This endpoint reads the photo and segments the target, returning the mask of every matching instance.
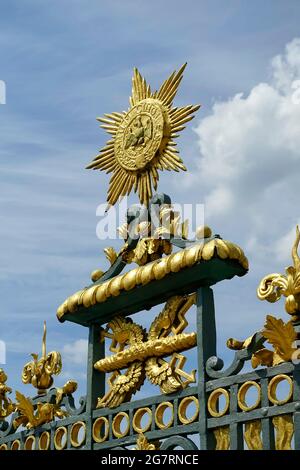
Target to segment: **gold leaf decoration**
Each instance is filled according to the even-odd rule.
[[[31,429],[53,421],[56,417],[61,419],[67,417],[68,413],[62,410],[57,404],[45,403],[37,403],[35,412],[32,402],[26,397],[18,391],[16,391],[16,410],[19,414],[13,421],[13,425],[15,430],[21,425],[25,426],[29,429]]]
[[[273,362],[274,352],[269,350],[265,348],[262,348],[254,353],[252,356],[251,360],[251,364],[253,368],[257,368],[260,365],[266,366],[268,367],[273,365]]]
[[[229,426],[225,426],[217,428],[213,431],[216,441],[216,446],[215,450],[229,450],[230,444],[230,430]]]
[[[135,259],[137,260],[138,264],[144,264],[143,261],[144,255],[147,255],[147,244],[145,239],[141,239],[138,243],[136,248],[135,251]]]
[[[113,265],[117,258],[117,254],[113,247],[108,247],[104,249],[104,254],[105,252],[106,257],[110,263],[112,265]]]
[[[251,364],[254,369],[260,365],[269,367],[271,366],[275,366],[287,361],[291,361],[294,356],[296,351],[298,351],[294,346],[297,336],[293,326],[292,321],[285,323],[280,319],[278,319],[270,315],[267,315],[265,325],[261,333],[266,340],[273,346],[274,351],[265,348],[257,349],[252,355]],[[226,343],[228,348],[237,351],[248,348],[251,344],[254,336],[252,336],[243,341],[238,340],[233,338],[229,338]]]
[[[119,227],[118,228],[117,230],[119,234],[123,239],[124,240],[126,241],[128,237],[128,225],[129,224],[125,223],[123,224]]]
[[[151,450],[149,451],[159,450],[160,446],[160,441],[153,441],[151,444],[148,440],[141,432],[138,437],[137,439],[136,446],[134,450]]]
[[[169,298],[160,314],[153,321],[149,329],[148,336],[142,327],[128,318],[116,317],[108,324],[106,330],[102,333],[102,338],[107,337],[111,339],[110,350],[116,354],[98,360],[93,366],[101,372],[113,372],[108,381],[109,390],[103,397],[98,399],[97,408],[115,408],[125,401],[129,401],[134,393],[142,386],[146,376],[151,383],[160,387],[161,392],[168,394],[185,388],[196,381],[195,370],[188,373],[183,369],[186,362],[186,357],[180,353],[197,345],[197,333],[182,333],[188,324],[185,316],[190,307],[195,303],[195,295],[187,296],[174,296]],[[127,368],[122,374],[120,370]],[[171,356],[169,361],[165,358]]]
[[[294,427],[293,420],[291,415],[284,415],[280,416],[277,416],[272,419],[272,421],[276,431],[276,437],[275,444],[276,450],[291,450],[291,444],[294,432]]]
[[[261,436],[261,431],[262,427],[261,422],[260,420],[255,420],[246,423],[245,426],[244,438],[249,450],[262,450],[263,446]]]
[[[284,323],[282,319],[277,319],[269,314],[266,319],[265,327],[262,332],[263,335],[274,348],[276,353],[285,361],[289,361],[291,358],[295,348],[292,346],[297,337],[297,335],[294,329],[291,321]]]

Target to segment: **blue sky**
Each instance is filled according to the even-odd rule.
[[[289,262],[289,253],[295,225],[299,220],[299,198],[296,192],[299,179],[299,107],[292,102],[292,84],[300,78],[299,5],[298,0],[232,1],[158,1],[42,0],[2,0],[0,15],[0,79],[5,81],[7,89],[6,105],[0,105],[0,214],[1,222],[0,289],[2,302],[0,317],[0,338],[7,343],[7,369],[10,385],[31,394],[30,387],[21,385],[20,372],[30,353],[39,351],[43,319],[47,320],[49,349],[63,350],[65,375],[57,380],[58,385],[68,377],[79,378],[82,392],[84,388],[83,346],[87,331],[77,325],[57,323],[56,308],[67,296],[89,283],[89,275],[94,269],[107,267],[102,251],[108,243],[96,238],[96,205],[105,201],[108,178],[102,174],[83,169],[107,139],[105,133],[98,128],[96,116],[127,108],[133,67],[137,66],[155,89],[176,68],[186,61],[188,65],[176,104],[202,103],[202,107],[179,141],[180,149],[189,173],[181,176],[169,173],[161,175],[159,190],[167,193],[177,202],[205,204],[207,223],[218,233],[243,247],[250,260],[251,268],[248,276],[218,285],[215,290],[220,354],[230,358],[223,345],[228,336],[247,336],[262,326],[266,313],[279,313],[287,319],[283,307],[259,303],[254,291],[261,277],[269,272],[281,271]]]

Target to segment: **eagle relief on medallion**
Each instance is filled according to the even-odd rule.
[[[161,144],[164,134],[165,121],[162,106],[157,100],[149,98],[140,102],[130,110],[125,116],[116,135],[115,146],[115,151],[116,157],[120,165],[125,169],[130,171],[134,171],[142,169],[153,159]]]
[[[178,71],[174,71],[162,85],[158,91],[153,91],[138,71],[134,69],[132,85],[132,94],[130,98],[130,106],[129,111],[115,112],[96,118],[102,123],[101,127],[107,131],[112,137],[100,151],[100,152],[86,168],[97,170],[102,170],[112,174],[107,195],[108,208],[112,206],[133,190],[138,193],[141,204],[148,205],[154,191],[156,191],[159,177],[158,170],[178,171],[186,169],[177,149],[175,139],[179,136],[179,132],[185,128],[185,124],[193,118],[200,105],[191,105],[180,107],[174,107],[173,102],[182,78],[186,63]]]

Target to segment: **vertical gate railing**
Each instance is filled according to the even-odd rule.
[[[73,449],[198,449],[300,449],[299,422],[300,405],[299,382],[300,373],[297,344],[298,330],[296,314],[288,324],[269,316],[264,328],[245,341],[228,340],[228,346],[235,351],[233,362],[225,370],[221,359],[217,357],[216,344],[215,307],[211,285],[222,280],[247,273],[246,258],[238,247],[217,237],[210,237],[200,242],[187,243],[178,251],[122,274],[107,276],[66,300],[58,311],[60,321],[74,321],[89,328],[87,380],[87,392],[79,407],[75,406],[71,391],[54,388],[30,400],[36,417],[43,403],[55,407],[60,392],[60,409],[65,411],[65,415],[35,422],[17,403],[11,416],[1,418],[0,449],[50,449],[54,450]],[[156,367],[169,369],[171,378],[178,382],[173,391],[169,383],[160,385],[161,391],[157,395],[134,399],[133,395]],[[151,339],[151,325],[147,335],[134,320],[134,313],[147,308],[144,316],[151,317],[151,308],[166,303],[152,322],[155,328],[167,321],[166,311],[173,323],[156,332],[156,338]],[[184,362],[179,366],[177,360],[183,358],[182,352],[192,348],[198,376],[184,370]],[[178,319],[187,325],[185,314],[191,305],[195,305],[191,325],[196,325],[196,331],[185,333]],[[129,382],[133,379],[127,371],[138,363],[141,367],[142,378],[137,386]],[[263,365],[259,369],[242,373],[243,366],[250,363],[254,366]],[[129,336],[133,332],[143,331],[141,340],[137,335],[132,343]],[[188,338],[189,346],[177,346],[177,342]],[[15,422],[21,417],[23,428],[17,430]],[[111,355],[104,344],[113,341]],[[267,340],[273,347],[273,351],[264,347]],[[126,393],[126,382],[134,389]],[[6,408],[2,393],[2,414]],[[221,248],[228,247],[227,259]],[[115,384],[119,382],[125,386],[125,391]],[[151,272],[156,274],[159,279],[151,279]],[[2,390],[7,381],[2,377]],[[160,354],[153,351],[160,348]]]

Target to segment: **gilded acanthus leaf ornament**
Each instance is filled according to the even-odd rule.
[[[271,350],[264,348],[257,349],[252,355],[251,362],[253,369],[260,365],[267,366],[274,366],[284,362],[292,361],[294,359],[298,358],[298,351],[295,346],[297,338],[297,334],[293,326],[292,321],[285,323],[280,319],[278,319],[268,314],[264,327],[260,332],[268,343],[273,346],[273,350]],[[252,343],[253,336],[243,341],[239,341],[231,337],[227,342],[227,347],[234,350],[246,349]]]
[[[34,428],[41,425],[53,421],[56,417],[61,419],[69,415],[56,404],[46,403],[38,403],[34,406],[29,398],[27,398],[22,394],[16,390],[16,410],[19,414],[13,421],[14,428],[17,429],[21,425],[25,426],[29,429]]]
[[[255,421],[250,421],[245,423],[245,427],[244,438],[246,443],[249,450],[261,450],[263,449],[263,445],[261,437],[261,433],[262,425],[260,420],[253,420]]]
[[[191,120],[195,112],[199,109],[199,105],[194,106],[174,107],[173,101],[181,81],[186,63],[178,71],[173,72],[170,76],[162,85],[159,91],[152,92],[149,85],[135,68],[132,83],[132,95],[130,99],[130,106],[128,111],[107,114],[102,118],[96,118],[102,123],[101,127],[105,129],[112,137],[106,145],[88,166],[87,169],[102,170],[108,173],[112,172],[107,199],[109,206],[114,205],[118,200],[132,191],[137,191],[141,203],[147,205],[152,196],[152,188],[156,190],[159,177],[158,170],[186,170],[176,148],[176,144],[174,140],[185,127],[184,124]]]
[[[219,427],[215,429],[214,429],[213,433],[216,441],[216,445],[215,450],[229,450],[230,446],[230,430],[229,426],[222,426],[224,427]]]
[[[8,396],[6,395],[11,393],[12,389],[6,385],[7,377],[3,369],[0,369],[0,421],[4,419],[14,412],[15,408],[15,406],[11,399],[7,397]]]
[[[282,275],[278,273],[269,274],[262,279],[257,290],[257,295],[260,300],[266,300],[270,302],[276,302],[283,296],[286,298],[285,305],[286,312],[292,315],[293,320],[297,320],[300,314],[300,259],[297,251],[300,240],[300,233],[298,225],[296,228],[296,239],[292,249],[292,257],[294,265],[286,268],[286,275]]]
[[[297,337],[297,335],[295,331],[291,321],[284,323],[281,319],[277,319],[269,315],[267,315],[266,322],[262,334],[274,348],[276,354],[284,361],[288,361],[291,359],[292,355],[296,348],[293,345]]]
[[[298,336],[294,326],[299,321],[300,315],[300,259],[298,253],[298,248],[300,240],[300,233],[298,225],[296,228],[296,238],[292,250],[292,257],[294,265],[286,268],[286,275],[282,275],[277,273],[269,274],[263,278],[257,290],[257,294],[260,300],[267,300],[270,302],[277,302],[282,296],[286,297],[285,306],[286,311],[292,315],[292,319],[286,323],[281,319],[268,315],[263,329],[259,333],[263,341],[260,340],[260,346],[253,350],[251,343],[255,335],[246,339],[245,341],[241,341],[231,338],[227,341],[227,345],[230,349],[237,350],[246,349],[251,347],[252,356],[251,361],[253,369],[260,365],[268,367],[278,365],[284,362],[299,360],[300,354],[300,350],[296,348]],[[261,346],[267,340],[273,347],[273,351]]]
[[[292,450],[292,442],[294,431],[294,426],[293,419],[291,415],[282,415],[273,417],[272,421],[276,432],[276,437],[275,444],[276,450]]]
[[[23,369],[22,376],[22,380],[24,384],[31,383],[34,387],[38,389],[38,394],[42,394],[46,393],[47,389],[52,386],[53,382],[53,375],[58,375],[61,371],[62,365],[61,356],[59,352],[55,351],[48,353],[46,351],[46,336],[47,332],[46,327],[46,322],[44,322],[44,330],[42,344],[42,356],[39,360],[38,354],[32,352],[33,361],[26,364]]]
[[[159,441],[155,441],[150,443],[144,434],[140,433],[142,434],[139,434],[137,439],[136,446],[134,450],[146,450],[150,451],[159,450],[160,446],[160,442]]]
[[[103,336],[111,339],[110,351],[115,354],[95,362],[94,368],[102,372],[113,372],[108,381],[109,390],[103,397],[98,399],[98,407],[106,407],[113,408],[118,406],[122,403],[130,400],[133,394],[140,389],[146,377],[154,384],[159,386],[162,393],[172,393],[186,387],[191,383],[195,382],[195,370],[188,374],[182,369],[186,361],[185,355],[178,354],[197,345],[196,333],[182,333],[188,324],[185,315],[195,301],[195,295],[188,296],[175,296],[170,298],[162,311],[151,324],[148,335],[141,326],[133,322],[128,318],[117,317],[108,324]],[[164,357],[171,356],[169,363]],[[127,367],[125,372],[120,371]]]
[[[108,247],[104,249],[104,254],[105,252],[106,257],[112,266],[116,260],[118,255],[117,254],[113,247]]]

